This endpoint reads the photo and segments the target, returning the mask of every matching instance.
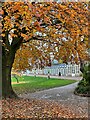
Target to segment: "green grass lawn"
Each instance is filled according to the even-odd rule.
[[[21,76],[23,77],[18,77],[19,81],[20,82],[22,82],[18,84],[16,83],[12,84],[13,88],[16,92],[18,94],[20,94],[28,92],[34,92],[47,89],[57,87],[63,86],[76,82],[75,80],[66,80],[62,79],[64,80],[60,79],[52,78],[48,79],[44,77],[40,77],[28,76]],[[13,76],[12,78],[12,82],[17,82],[15,78]],[[26,83],[23,83],[24,82]]]

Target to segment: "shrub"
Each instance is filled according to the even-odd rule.
[[[79,76],[82,77],[83,75],[81,72]]]
[[[86,81],[90,86],[90,63],[89,65],[84,67],[83,77],[84,81],[85,79]]]
[[[83,79],[78,83],[79,87],[80,85],[83,86],[81,85],[86,86],[88,85],[88,84],[86,80],[84,79]]]
[[[90,88],[90,86],[85,86],[87,87],[82,86],[78,86],[75,90],[76,93],[81,94],[89,94]]]
[[[84,96],[87,95],[85,96],[90,96],[89,94],[90,92],[90,64],[84,67],[83,78],[78,84],[77,88],[75,89],[75,93],[79,94],[83,94]]]

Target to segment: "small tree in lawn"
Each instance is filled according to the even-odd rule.
[[[11,74],[13,78],[14,77],[16,80],[18,84],[19,82],[18,76],[19,77],[21,77],[21,74],[19,72],[12,70]]]
[[[80,59],[80,60],[85,59],[87,55],[86,51],[87,47],[88,27],[88,16],[87,3],[80,3],[82,2],[74,3],[69,3],[71,2],[65,3],[60,3],[60,4],[55,2],[53,3],[47,2],[41,3],[37,3],[31,2],[33,3],[25,2],[12,2],[8,1],[10,2],[2,2],[2,10],[0,10],[0,12],[2,16],[1,22],[2,28],[2,40],[0,40],[1,43],[2,41],[2,95],[4,98],[9,97],[18,97],[15,93],[12,88],[11,81],[11,72],[15,57],[16,52],[18,51],[23,44],[29,47],[29,49],[31,45],[36,46],[38,43],[38,47],[35,47],[40,51],[44,50],[43,51],[42,53],[47,55],[47,54],[51,52],[53,53],[55,58],[58,59],[71,60],[72,53],[76,62]],[[24,55],[30,59],[28,60],[32,60],[33,56],[34,55],[28,56],[25,53]],[[26,65],[26,67],[29,67],[28,62],[26,59],[24,65]],[[22,58],[19,62],[23,63]],[[20,68],[24,68],[21,65]],[[32,51],[32,46],[31,49]],[[41,49],[44,48],[46,49]]]

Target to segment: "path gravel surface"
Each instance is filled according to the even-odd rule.
[[[68,109],[71,109],[69,110],[73,111],[73,113],[77,115],[78,114],[79,116],[88,117],[88,97],[84,97],[78,96],[74,94],[74,90],[76,87],[79,81],[78,80],[82,79],[78,77],[76,77],[75,80],[77,80],[77,82],[72,84],[60,87],[50,89],[37,92],[33,93],[29,93],[20,95],[20,97],[26,98],[30,99],[28,98],[32,98],[40,100],[44,100],[58,102],[58,104],[62,105]],[[69,77],[69,79],[72,79],[74,80],[74,78],[70,77],[72,78]],[[64,78],[65,80],[65,77]]]

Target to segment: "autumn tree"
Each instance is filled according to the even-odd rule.
[[[65,3],[61,3],[51,2],[53,3],[47,2],[39,3],[31,2],[33,3],[25,2],[5,2],[3,3],[2,4],[2,9],[0,12],[2,15],[2,21],[1,19],[2,25],[1,23],[2,29],[2,41],[1,39],[2,45],[2,96],[5,97],[15,97],[17,96],[14,92],[11,85],[11,71],[13,63],[14,63],[15,55],[18,49],[20,50],[21,49],[20,45],[21,46],[26,44],[30,49],[30,44],[31,46],[34,44],[28,42],[35,41],[40,41],[44,43],[52,45],[53,50],[53,52],[51,48],[47,50],[49,54],[49,52],[51,52],[57,57],[62,55],[62,59],[66,59],[70,58],[73,53],[76,59],[78,55],[79,60],[84,59],[82,51],[86,52],[87,45],[85,42],[87,41],[88,35],[88,14],[87,3],[75,2],[77,3],[71,2]],[[39,52],[38,47],[34,50],[35,46],[31,47],[35,52]],[[62,53],[62,54],[56,55],[55,53],[57,52]],[[62,51],[66,52],[66,56],[64,52],[64,57],[63,57],[63,53]],[[76,47],[80,45],[80,49]],[[21,54],[23,55],[24,49]],[[28,62],[27,59],[26,62]],[[84,49],[85,46],[85,51]],[[19,51],[18,54],[20,53]],[[22,70],[22,65],[21,68]]]
[[[42,41],[38,41],[32,40],[34,41],[30,41],[28,44],[24,44],[20,46],[20,48],[16,53],[16,54],[13,66],[14,70],[20,71],[21,70],[25,71],[25,70],[29,69],[30,70],[33,68],[37,68],[41,69],[45,67],[43,66],[50,66],[50,61],[51,59],[50,52],[53,52],[54,49],[50,45],[45,43]],[[28,45],[29,43],[29,47]]]

